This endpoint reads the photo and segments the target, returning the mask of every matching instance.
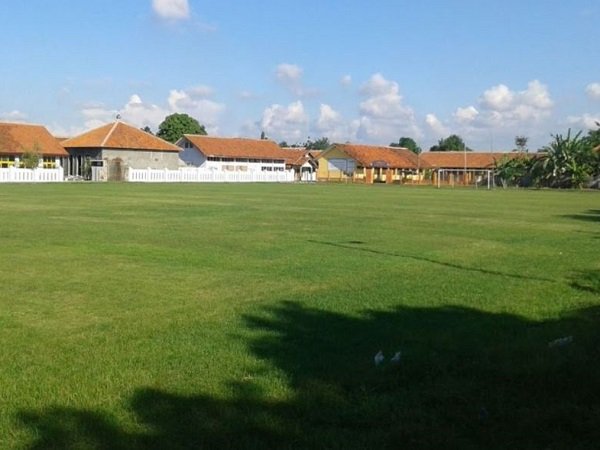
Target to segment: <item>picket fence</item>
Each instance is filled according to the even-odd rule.
[[[64,172],[63,168],[48,169],[38,168],[34,169],[16,168],[13,167],[9,168],[0,168],[0,183],[39,183],[62,182],[64,181]]]
[[[239,171],[226,171],[210,170],[199,168],[182,168],[178,170],[160,169],[134,169],[128,168],[127,181],[132,182],[144,182],[157,183],[161,182],[174,183],[186,183],[211,182],[232,183],[239,182],[243,183],[260,182],[278,182],[282,183],[295,181],[294,171],[249,171],[245,172]]]

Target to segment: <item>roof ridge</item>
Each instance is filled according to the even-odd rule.
[[[112,135],[117,126],[120,122],[118,121],[116,121],[113,125],[111,129],[102,142],[101,141],[100,147],[105,147],[106,144],[108,140]]]

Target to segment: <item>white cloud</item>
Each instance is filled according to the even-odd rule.
[[[589,98],[595,100],[600,100],[600,83],[596,82],[594,83],[590,83],[586,88],[586,92]]]
[[[168,20],[184,20],[190,18],[190,9],[188,0],[153,0],[152,5],[154,11],[160,18]]]
[[[502,111],[510,109],[514,100],[514,94],[507,86],[500,84],[485,91],[482,96],[480,103],[484,108],[497,111]]]
[[[277,140],[285,140],[291,142],[303,142],[307,137],[308,116],[301,101],[297,101],[290,104],[286,107],[278,104],[274,104],[264,110],[261,121],[261,130],[265,131],[267,135]]]
[[[300,66],[293,64],[283,63],[278,65],[275,71],[275,77],[278,82],[295,96],[304,97],[313,96],[318,93],[318,90],[311,88],[305,88],[303,81],[303,70]]]
[[[527,88],[520,91],[514,90],[503,84],[496,85],[484,91],[478,101],[478,106],[458,107],[447,122],[442,121],[432,114],[426,116],[426,122],[433,135],[440,137],[445,137],[453,133],[461,135],[467,144],[473,148],[488,149],[497,149],[496,145],[500,144],[500,149],[511,149],[515,135],[526,135],[531,138],[531,142],[544,139],[551,130],[544,130],[543,125],[552,115],[554,104],[547,86],[536,80],[532,80],[527,84]]]
[[[429,128],[436,138],[446,137],[451,134],[449,128],[442,123],[440,119],[435,115],[431,113],[426,115],[425,121]]]
[[[516,92],[511,90],[506,85],[498,85],[484,92],[480,100],[480,104],[485,113],[480,116],[489,124],[500,127],[506,126],[520,122],[534,122],[546,117],[550,114],[553,104],[547,86],[541,83],[537,79],[529,82],[526,90]]]
[[[598,129],[600,121],[600,114],[596,115],[593,115],[586,113],[580,116],[569,116],[567,120],[569,124],[585,130],[594,130]]]
[[[217,134],[219,118],[225,109],[225,105],[206,98],[212,95],[212,88],[205,86],[198,86],[187,90],[171,90],[164,106],[145,102],[139,95],[133,94],[125,105],[117,109],[107,109],[103,104],[92,104],[84,106],[81,112],[85,119],[84,124],[87,129],[95,128],[111,122],[116,119],[117,114],[126,122],[141,128],[147,126],[153,129],[157,129],[159,124],[163,121],[165,117],[175,112],[186,113],[195,118],[206,127],[208,134]]]
[[[298,83],[300,82],[303,74],[303,69],[296,65],[292,64],[283,63],[278,65],[275,72],[276,73],[276,77],[282,84],[287,85]]]
[[[314,125],[314,130],[318,136],[328,137],[331,142],[344,142],[352,139],[356,132],[351,123],[347,122],[338,111],[334,110],[330,105],[324,104],[320,104],[319,116]]]
[[[352,85],[352,79],[351,75],[347,74],[348,75],[344,75],[340,80],[340,84],[345,87],[348,87]]]
[[[27,120],[28,115],[18,110],[14,110],[6,113],[0,113],[0,120],[2,121],[15,122],[23,122]]]
[[[470,107],[463,108],[459,107],[455,112],[454,117],[458,123],[469,123],[475,120],[479,114],[479,112],[474,106],[468,106]]]
[[[414,111],[408,106],[404,104],[403,99],[399,92],[399,86],[397,82],[385,79],[382,74],[376,73],[360,89],[360,93],[367,98],[359,104],[360,117],[356,123],[357,127],[357,139],[384,143],[395,141],[401,136],[409,136],[417,139],[421,138],[422,133],[416,122]]]

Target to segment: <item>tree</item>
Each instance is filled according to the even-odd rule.
[[[279,147],[283,148],[287,148],[289,147],[288,143],[284,140],[285,141],[282,141],[278,143]]]
[[[260,140],[266,140],[268,139],[266,135],[265,131],[261,131]]]
[[[409,137],[401,137],[398,143],[390,143],[390,147],[398,147],[405,148],[411,151],[416,154],[420,154],[422,151],[421,147],[417,145],[416,141],[413,139]]]
[[[553,139],[551,143],[543,148],[541,157],[537,161],[538,170],[543,183],[551,187],[576,187],[581,188],[594,172],[596,169],[595,165],[596,157],[588,140],[581,137],[581,131],[571,137],[571,130],[569,129],[566,136],[560,135],[552,135]]]
[[[432,146],[429,151],[471,151],[465,144],[462,138],[456,134],[452,134],[446,138],[439,140],[437,145]]]
[[[36,142],[31,149],[26,149],[23,153],[20,160],[23,167],[29,169],[33,169],[38,167],[41,157],[41,151],[39,146]]]
[[[495,175],[499,177],[504,188],[510,185],[518,186],[525,185],[524,180],[528,174],[529,166],[529,161],[525,155],[516,155],[512,154],[513,158],[505,154],[500,160],[495,162]]]
[[[144,126],[146,127],[141,128],[141,130],[152,135],[154,134],[149,126]]]
[[[598,127],[598,129],[594,130],[589,130],[588,135],[584,138],[587,142],[592,148],[597,148],[600,144],[600,122],[595,122]]]
[[[527,147],[528,137],[522,136],[516,136],[515,139],[515,144],[517,151],[522,152],[528,152]]]
[[[324,137],[320,138],[315,141],[307,140],[305,147],[308,150],[326,150],[330,145],[329,139],[327,137]]]
[[[175,143],[178,140],[185,134],[194,134],[205,135],[207,134],[204,126],[202,125],[195,119],[186,114],[180,113],[175,113],[166,117],[160,125],[156,135],[161,138],[169,142]]]

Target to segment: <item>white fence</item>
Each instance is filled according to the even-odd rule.
[[[239,171],[226,171],[208,170],[201,168],[183,168],[178,170],[158,169],[133,169],[129,168],[127,179],[130,182],[150,182],[154,183],[163,182],[190,182],[188,183],[200,182],[291,182],[295,181],[294,171],[249,171],[245,172]]]
[[[12,167],[10,168],[0,168],[0,183],[36,183],[40,182],[44,183],[53,182],[64,182],[64,172],[63,168],[49,169],[38,168],[34,169],[16,168]]]

